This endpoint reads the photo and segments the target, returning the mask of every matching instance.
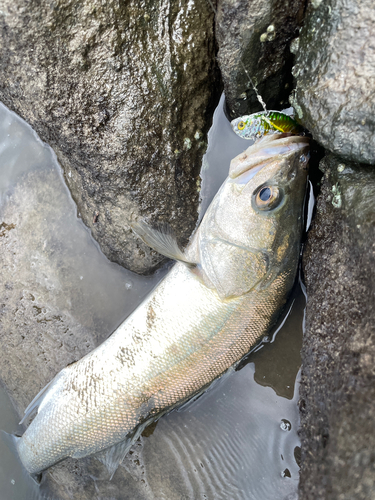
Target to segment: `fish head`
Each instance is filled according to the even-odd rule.
[[[241,295],[256,287],[260,287],[271,281],[280,273],[289,269],[294,273],[298,262],[301,236],[303,227],[303,211],[307,177],[309,140],[305,137],[280,135],[270,135],[265,137],[232,160],[228,177],[215,197],[206,214],[199,229],[199,249],[202,274],[207,285],[215,288],[222,299]]]

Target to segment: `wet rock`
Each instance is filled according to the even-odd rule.
[[[151,277],[140,277],[107,260],[98,248],[81,220],[77,219],[75,206],[64,183],[61,171],[51,150],[40,141],[30,127],[18,117],[0,104],[0,302],[0,380],[12,398],[20,415],[36,394],[65,366],[77,360],[100,344],[138,304],[160,278],[162,270]]]
[[[299,46],[293,73],[296,79],[295,95],[291,99],[291,103],[295,108],[301,121],[310,131],[318,142],[331,151],[349,160],[368,163],[375,163],[375,100],[374,96],[375,78],[375,48],[373,41],[375,30],[374,6],[372,0],[330,0],[326,1],[314,0],[310,4],[305,23],[299,38]]]
[[[35,133],[20,119],[0,105],[0,308],[0,383],[6,390],[18,412],[20,420],[26,407],[38,392],[65,366],[80,359],[106,339],[158,281],[163,274],[161,270],[151,277],[140,277],[109,261],[100,251],[84,225],[76,216],[76,208],[63,181],[60,168],[50,151],[35,137]],[[119,500],[150,499],[149,490],[144,481],[131,479],[136,473],[121,467],[111,483],[107,469],[95,459],[80,461],[71,459],[56,465],[43,475],[41,488],[44,500],[91,499],[100,494],[103,499],[109,491]],[[18,477],[12,498],[35,498],[30,491],[21,495]],[[0,480],[5,476],[2,468]]]
[[[135,1],[128,2],[91,0],[80,2],[65,0],[30,2],[23,0],[3,0],[0,13],[0,100],[30,123],[44,141],[52,146],[65,172],[66,181],[77,204],[79,213],[109,259],[140,273],[151,271],[163,258],[148,248],[133,235],[130,225],[139,215],[154,222],[168,221],[185,243],[196,223],[198,198],[197,180],[206,143],[206,135],[220,87],[215,66],[213,31],[214,15],[208,3],[183,0]]]
[[[93,323],[77,322],[69,307],[72,297],[63,296],[64,284],[69,260],[64,261],[55,240],[51,239],[51,233],[58,224],[52,224],[48,227],[43,225],[44,217],[49,218],[50,214],[46,211],[37,218],[36,213],[43,198],[53,210],[61,204],[64,193],[52,193],[47,186],[54,183],[56,174],[52,172],[43,172],[46,182],[46,190],[38,188],[39,175],[31,174],[27,176],[26,186],[20,187],[13,192],[11,200],[2,210],[0,227],[1,271],[0,349],[0,378],[15,402],[20,415],[34,396],[55,375],[57,369],[79,359],[93,349],[96,344],[95,336],[89,327]],[[75,299],[77,309],[84,300],[76,288]]]
[[[305,5],[305,0],[293,0],[289,2],[265,2],[261,0],[224,0],[217,3],[216,33],[218,45],[218,60],[223,79],[228,111],[231,118],[245,114],[251,113],[262,109],[249,80],[249,74],[269,109],[281,109],[287,107],[288,99],[292,82],[291,69],[293,56],[289,49],[290,43],[297,35],[303,20]]]
[[[308,298],[306,314],[306,330],[304,335],[302,353],[302,379],[300,395],[302,456],[300,490],[300,498],[330,500],[367,500],[373,497],[375,489],[375,435],[374,431],[375,411],[375,288],[375,175],[373,167],[341,161],[333,156],[328,156],[321,163],[325,173],[317,206],[317,213],[311,229],[303,259]]]

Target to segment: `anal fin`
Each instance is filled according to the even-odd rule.
[[[114,445],[99,452],[94,455],[99,461],[105,465],[110,475],[110,480],[111,480],[121,462],[122,462],[133,444],[139,437],[147,425],[148,425],[155,419],[151,419],[139,425],[133,434],[129,436],[124,440]]]

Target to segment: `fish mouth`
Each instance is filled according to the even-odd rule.
[[[269,163],[275,160],[279,156],[287,157],[309,146],[309,140],[307,137],[287,134],[271,134],[264,137],[248,148],[242,153],[236,157],[231,162],[229,172],[229,178],[234,179],[246,172],[253,176]]]

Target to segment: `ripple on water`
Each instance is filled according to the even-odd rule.
[[[228,373],[203,396],[183,410],[172,413],[158,423],[154,432],[144,443],[143,450],[147,480],[157,499],[172,498],[254,500],[282,499],[296,491],[298,480],[298,468],[293,452],[299,444],[297,433],[291,430],[286,432],[281,429],[282,420],[288,420],[296,430],[298,426],[297,395],[291,400],[277,396],[272,388],[259,386],[254,380],[254,363],[249,363],[241,371]],[[282,474],[286,468],[290,471],[289,477]]]

